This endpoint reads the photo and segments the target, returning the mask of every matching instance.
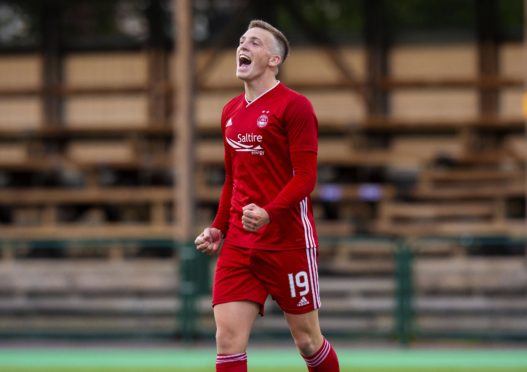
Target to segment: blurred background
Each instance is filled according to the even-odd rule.
[[[526,114],[525,0],[265,0],[90,0],[1,0],[0,5],[0,341],[44,339],[197,340],[212,343],[214,330],[210,305],[210,280],[215,261],[195,254],[191,243],[196,233],[213,220],[223,180],[223,148],[219,121],[222,106],[244,88],[235,77],[235,48],[250,19],[261,18],[279,27],[291,40],[292,52],[280,73],[280,80],[310,98],[320,121],[318,184],[312,199],[320,238],[321,322],[327,336],[342,340],[378,340],[407,344],[444,340],[461,340],[494,343],[527,342]],[[280,310],[270,301],[266,317],[257,322],[253,338],[289,337]]]

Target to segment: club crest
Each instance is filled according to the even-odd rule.
[[[263,114],[259,116],[257,120],[257,126],[260,128],[264,128],[268,123],[269,119],[267,115],[265,114]]]

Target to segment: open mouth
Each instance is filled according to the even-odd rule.
[[[249,66],[252,62],[252,61],[248,56],[244,55],[239,55],[238,61],[238,65],[241,67],[242,66]]]

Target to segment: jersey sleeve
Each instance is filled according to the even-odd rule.
[[[317,165],[318,137],[318,122],[311,103],[304,97],[300,95],[293,99],[284,112],[284,118],[289,145],[290,158],[292,163],[293,171],[293,176],[276,197],[268,204],[264,208],[269,215],[271,221],[278,219],[283,212],[297,204],[311,193],[316,185]]]
[[[233,185],[232,170],[232,163],[229,149],[224,140],[224,160],[225,180],[223,185],[217,213],[211,226],[217,228],[226,236],[228,230]],[[221,121],[223,137],[225,140],[225,116],[223,111]]]
[[[292,165],[293,164],[294,175],[272,202],[263,207],[267,212],[270,218],[271,222],[278,220],[281,214],[298,203],[312,192],[315,188],[317,175],[317,156],[315,152],[311,151],[296,151],[291,154]]]
[[[305,151],[309,151],[318,152],[318,122],[312,105],[307,98],[301,95],[299,95],[292,99],[284,111],[284,122],[290,148],[289,147],[290,152]]]

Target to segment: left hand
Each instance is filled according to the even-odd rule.
[[[244,206],[243,208],[242,223],[245,230],[254,232],[270,222],[269,216],[266,210],[260,207],[253,203]]]

